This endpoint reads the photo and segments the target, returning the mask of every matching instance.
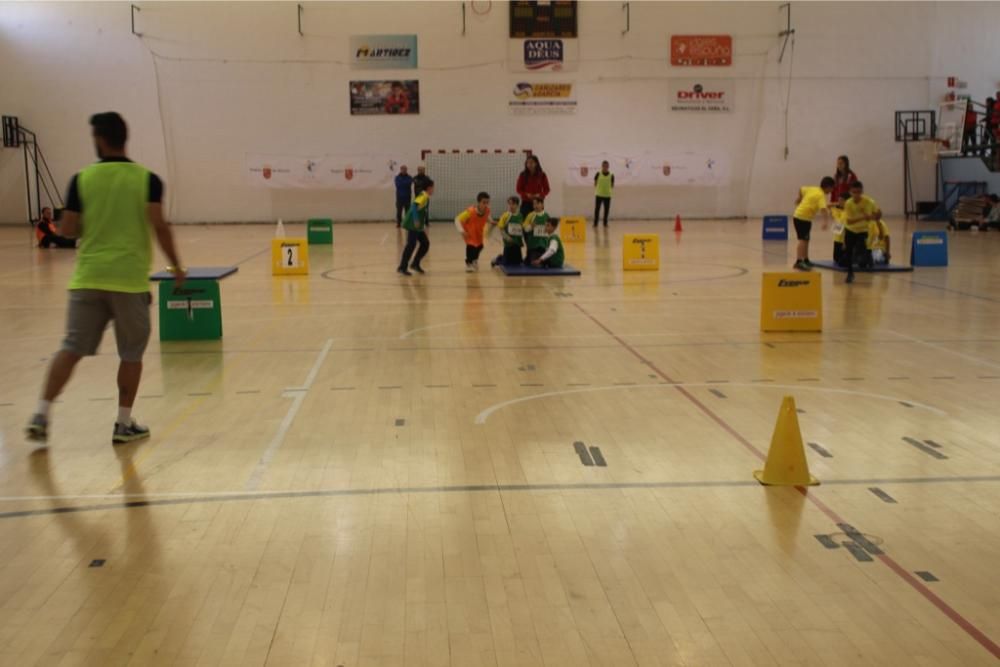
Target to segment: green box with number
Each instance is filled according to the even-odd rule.
[[[213,340],[222,338],[222,321],[220,287],[217,280],[196,280],[186,280],[182,288],[177,289],[173,280],[163,280],[159,282],[159,328],[161,341],[192,340]]]
[[[333,220],[326,218],[314,218],[307,221],[307,240],[309,245],[326,245],[333,244]]]

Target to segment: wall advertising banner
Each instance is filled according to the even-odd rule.
[[[732,47],[732,37],[728,35],[672,35],[670,49],[670,64],[674,66],[728,66],[732,65],[733,52]]]
[[[417,35],[356,35],[349,38],[350,60],[352,69],[412,69],[417,67]]]
[[[733,108],[733,96],[734,84],[732,79],[671,79],[669,83],[670,109],[674,111],[719,112],[731,112]]]
[[[350,189],[359,190],[391,187],[400,165],[404,163],[400,157],[372,155],[318,155],[312,156],[257,154],[246,154],[244,171],[250,186],[277,189]]]
[[[419,114],[419,80],[380,80],[378,81],[350,81],[350,115],[377,115],[396,114],[400,115]]]
[[[579,187],[594,186],[594,176],[600,169],[601,162],[606,159],[610,164],[610,170],[615,176],[615,187],[626,186],[687,186],[708,187],[728,185],[730,178],[729,155],[716,151],[687,151],[679,150],[660,153],[647,153],[640,155],[625,156],[606,153],[587,155],[570,155],[567,160],[566,184]]]
[[[624,186],[639,185],[642,161],[641,156],[621,156],[605,153],[597,154],[568,156],[568,170],[565,181],[568,185],[577,186],[593,186],[595,177],[601,168],[601,163],[605,160],[609,162],[609,171],[615,175],[615,187]]]
[[[509,101],[509,109],[516,114],[570,114],[576,111],[577,106],[572,83],[558,83],[516,82],[511,91],[512,97]]]
[[[574,71],[578,68],[579,54],[579,47],[577,39],[536,38],[538,39],[509,39],[508,63],[510,71],[547,72],[545,71],[558,72]]]

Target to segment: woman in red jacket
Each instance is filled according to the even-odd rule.
[[[549,183],[545,173],[542,169],[538,158],[533,155],[529,155],[526,160],[524,169],[518,177],[516,191],[521,198],[521,216],[526,216],[533,211],[533,200],[537,198],[545,199],[550,191]]]
[[[836,169],[834,176],[834,187],[831,193],[830,200],[832,204],[839,205],[842,199],[849,194],[851,184],[859,179],[851,169],[849,159],[847,155],[842,155],[837,158]]]

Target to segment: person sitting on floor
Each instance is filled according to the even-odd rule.
[[[556,231],[558,226],[558,219],[552,218],[548,218],[545,222],[545,232],[548,243],[546,250],[538,258],[533,260],[531,264],[536,267],[563,269],[565,254],[562,242]]]
[[[48,248],[52,246],[59,248],[76,248],[76,240],[59,235],[53,217],[53,213],[51,207],[44,207],[41,213],[41,217],[36,224],[35,232],[37,243],[39,248]]]

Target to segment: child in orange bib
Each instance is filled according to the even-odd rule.
[[[456,228],[463,237],[466,244],[466,272],[472,272],[478,270],[478,259],[484,245],[484,238],[486,226],[491,222],[489,203],[490,199],[489,194],[481,191],[477,196],[477,203],[458,214],[455,219]]]

